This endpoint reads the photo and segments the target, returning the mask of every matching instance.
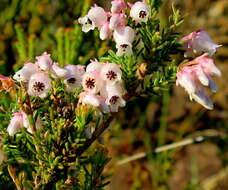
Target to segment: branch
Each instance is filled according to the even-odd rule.
[[[92,137],[88,140],[87,140],[83,146],[79,148],[78,149],[76,152],[77,155],[79,156],[93,144],[93,142],[97,140],[109,126],[112,121],[114,118],[116,114],[114,113],[115,114],[111,114],[113,115],[109,117],[106,121],[102,122],[100,126],[96,129],[92,135]]]
[[[202,135],[195,137],[183,140],[182,141],[170,144],[159,147],[154,150],[154,153],[158,153],[174,149],[180,147],[181,147],[192,144],[200,143],[213,138],[217,138],[221,137],[221,133],[217,132],[214,132],[214,133]],[[148,154],[149,153],[143,152],[142,152],[126,158],[119,161],[118,161],[116,165],[121,165],[140,159],[145,158]]]

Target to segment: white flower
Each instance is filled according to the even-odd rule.
[[[106,84],[106,85],[101,91],[102,96],[106,99],[105,102],[109,107],[111,112],[118,112],[119,107],[125,107],[126,103],[127,102],[123,99],[123,95],[124,91],[123,86],[119,83],[114,84],[116,85],[110,85]]]
[[[81,94],[80,92],[79,99],[79,104],[86,105],[91,105],[95,107],[100,107],[101,110],[105,113],[109,112],[109,108],[107,104],[105,103],[105,99],[103,97],[93,94],[89,92],[82,92]]]
[[[99,73],[100,73],[101,70],[104,64],[104,63],[99,62],[96,60],[91,60],[90,64],[88,64],[86,68],[86,72],[90,72],[95,71]]]
[[[138,2],[135,3],[131,8],[130,13],[130,17],[135,21],[137,22],[135,23],[147,22],[149,17],[150,12],[150,8],[149,7],[146,3],[138,1]]]
[[[41,70],[45,71],[49,71],[51,69],[52,63],[52,59],[50,58],[50,54],[47,54],[47,52],[45,52],[40,56],[36,56],[37,61],[36,62],[35,64],[37,64]]]
[[[82,77],[85,72],[85,67],[80,65],[67,65],[63,68],[67,70],[67,74],[65,78],[64,79],[64,84],[65,82],[67,92],[74,92],[76,88],[81,88]]]
[[[105,63],[101,70],[101,74],[100,74],[102,79],[107,82],[109,83],[107,84],[115,84],[115,83],[120,81],[121,79],[122,72],[121,72],[120,68],[117,64],[111,63]]]
[[[116,44],[117,51],[116,54],[117,56],[121,56],[125,55],[126,56],[131,56],[133,53],[132,48],[132,44],[127,42],[126,43],[118,44]]]
[[[81,25],[82,23],[82,30],[83,32],[87,32],[96,28],[94,27],[101,27],[103,23],[107,21],[107,15],[103,8],[95,5],[95,6],[90,9],[87,15],[78,19],[78,21]]]
[[[87,15],[78,19],[79,24],[83,25],[82,26],[82,31],[87,33],[88,32],[91,30],[94,30],[95,28],[95,23],[91,20],[90,19]]]
[[[124,27],[119,27],[114,31],[113,36],[116,43],[119,44],[126,43],[124,42],[132,43],[135,37],[135,32],[136,34],[135,30],[128,26],[122,26]]]
[[[53,77],[56,78],[62,78],[66,77],[66,76],[68,72],[65,68],[60,67],[58,63],[54,62],[52,66],[51,72]]]
[[[32,75],[29,81],[28,88],[28,94],[31,96],[36,96],[41,98],[45,98],[48,94],[48,93],[51,88],[51,81],[48,76],[48,75],[45,74],[40,72],[41,73],[36,73]]]
[[[26,63],[23,67],[23,68],[18,71],[14,74],[13,79],[19,82],[28,82],[32,74],[37,73],[39,70],[38,66],[32,63]]]
[[[115,30],[113,36],[116,43],[117,53],[118,56],[126,55],[128,56],[132,55],[132,43],[135,37],[135,30],[128,26],[125,27],[120,27]]]
[[[82,83],[82,85],[85,91],[88,91],[95,94],[95,93],[100,92],[98,91],[102,88],[103,82],[98,72],[94,71],[90,72],[86,72],[83,76]]]

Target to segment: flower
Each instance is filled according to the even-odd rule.
[[[135,3],[131,8],[130,13],[130,17],[135,21],[137,22],[135,23],[147,22],[149,17],[150,8],[149,7],[146,3],[138,1],[138,2]]]
[[[126,20],[125,22],[126,15],[123,13],[112,13],[111,15],[109,27],[111,27],[109,28],[113,30],[116,29],[118,27],[125,26],[126,24]]]
[[[83,25],[82,26],[82,31],[87,33],[88,32],[91,30],[94,30],[95,28],[95,24],[87,15],[78,19],[79,24]]]
[[[101,40],[105,40],[106,39],[112,35],[112,32],[109,26],[110,25],[108,21],[107,21],[103,23],[100,28],[100,32],[99,36]]]
[[[48,94],[48,93],[51,88],[51,81],[48,76],[49,75],[40,72],[32,75],[29,81],[28,86],[28,94],[31,96],[36,96],[41,98],[45,98]]]
[[[94,71],[90,72],[86,72],[83,76],[82,81],[82,85],[85,91],[88,91],[94,94],[98,92],[101,88],[103,84],[103,82],[98,72],[97,71]]]
[[[119,66],[117,64],[111,63],[105,63],[101,70],[101,74],[100,74],[102,79],[110,84],[115,84],[117,82],[121,81],[121,77],[122,73]]]
[[[104,64],[104,63],[99,62],[96,60],[92,60],[91,59],[90,64],[88,64],[86,68],[86,72],[90,72],[95,71],[99,73],[100,73],[101,70]]]
[[[185,55],[185,57],[190,57],[194,55],[195,54],[208,53],[209,56],[212,56],[216,51],[218,47],[221,47],[221,45],[215,44],[212,40],[208,34],[205,30],[201,29],[202,30],[195,31],[186,36],[181,39],[184,43],[183,45],[185,50],[186,50]]]
[[[94,7],[90,8],[90,9],[87,15],[78,19],[79,23],[82,24],[82,30],[83,32],[87,32],[96,28],[94,27],[101,27],[103,23],[107,21],[107,14],[102,7],[97,6],[95,5]]]
[[[67,75],[68,71],[64,68],[60,67],[58,63],[56,62],[54,62],[52,66],[51,72],[54,78],[63,78]]]
[[[212,77],[217,76],[221,76],[221,72],[220,71],[214,64],[212,59],[208,58],[208,54],[206,53],[201,56],[196,58],[192,61],[185,64],[183,66],[179,72],[177,73],[177,77],[176,84],[181,86],[187,91],[189,95],[191,100],[193,99],[203,106],[208,109],[213,109],[213,104],[208,95],[206,95],[205,88],[205,86],[209,86],[213,93],[217,91],[217,89],[216,85],[212,79]]]
[[[2,75],[0,75],[0,91],[3,90],[9,91],[10,89],[14,87],[14,83],[12,79],[10,77],[6,77]]]
[[[25,63],[22,69],[21,69],[14,74],[13,79],[19,82],[28,82],[32,74],[33,75],[35,73],[39,72],[39,68],[36,64],[30,63]]]
[[[116,12],[120,12],[127,8],[126,4],[125,4],[124,0],[113,0],[111,3],[112,7],[111,5],[111,11],[112,13]]]
[[[105,98],[105,102],[109,107],[111,112],[118,112],[119,107],[124,107],[126,105],[126,101],[122,98],[124,91],[123,87],[121,83],[117,83],[114,85],[110,85],[106,84],[101,90],[101,95]]]
[[[38,65],[41,70],[45,71],[49,71],[51,69],[52,63],[52,59],[50,58],[50,54],[47,54],[47,52],[45,52],[40,56],[36,56],[36,60],[38,60],[34,63]]]
[[[10,136],[12,136],[21,128],[26,127],[26,129],[29,125],[29,121],[27,115],[23,112],[16,112],[12,115],[14,116],[12,117],[9,125],[8,126],[7,130]]]
[[[64,79],[64,83],[66,86],[67,93],[68,92],[74,92],[74,90],[81,87],[82,77],[85,72],[85,70],[84,66],[78,65],[67,65],[63,68],[67,70],[67,74]]]
[[[79,94],[79,104],[86,105],[91,105],[95,107],[100,107],[101,110],[105,113],[109,112],[110,111],[108,106],[105,102],[105,99],[101,96],[93,94],[89,92],[83,92]]]
[[[128,56],[132,55],[132,43],[135,37],[135,32],[131,27],[127,26],[123,27],[120,27],[115,30],[113,35],[116,43],[117,52],[117,56],[127,55]]]

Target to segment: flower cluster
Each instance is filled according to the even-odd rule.
[[[111,8],[111,12],[106,12],[103,8],[96,5],[91,7],[87,15],[83,17],[78,20],[81,25],[82,23],[82,31],[87,32],[93,30],[97,27],[100,32],[100,39],[104,40],[113,36],[115,43],[116,41],[117,55],[120,56],[125,55],[129,56],[132,55],[132,43],[135,37],[136,33],[134,29],[127,25],[127,16],[124,11],[129,5],[130,9],[130,16],[136,24],[143,22],[147,22],[150,13],[150,9],[148,5],[144,2],[139,1],[134,4],[125,4],[124,0],[114,0],[110,3],[112,4]]]
[[[213,104],[210,98],[206,92],[206,88],[208,85],[213,93],[217,91],[216,85],[212,79],[212,77],[216,76],[218,77],[222,75],[220,71],[214,64],[214,60],[208,57],[211,56],[216,52],[216,49],[221,46],[213,43],[207,32],[203,30],[199,30],[194,32],[181,39],[184,41],[184,47],[186,51],[184,56],[188,57],[201,54],[202,55],[188,62],[183,64],[179,68],[179,72],[177,73],[177,77],[176,84],[181,86],[187,91],[189,95],[191,100],[193,99],[203,106],[208,109],[213,109]]]
[[[63,67],[60,67],[58,63],[51,61],[53,60],[49,57],[51,56],[45,52],[41,56],[37,56],[36,58],[36,62],[34,63],[25,63],[25,64],[22,69],[16,72],[14,76],[13,77],[16,81],[24,83],[27,85],[27,91],[30,96],[36,96],[41,98],[45,98],[52,87],[51,81],[51,77],[57,80],[61,80],[60,79],[64,80],[64,83],[68,92],[73,92],[76,88],[80,88],[81,86],[81,82],[82,76],[84,73],[84,66],[76,65],[67,65]]]
[[[94,60],[87,66],[85,74],[83,76],[82,80],[82,84],[83,88],[85,91],[80,94],[79,97],[80,97],[79,102],[83,105],[88,104],[92,105],[96,107],[100,107],[103,111],[104,112],[117,112],[119,107],[124,107],[126,103],[124,99],[123,98],[124,92],[124,88],[122,82],[121,75],[122,73],[119,66],[113,63],[102,63],[95,60]]]

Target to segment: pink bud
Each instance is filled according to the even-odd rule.
[[[120,12],[127,8],[126,4],[125,4],[124,0],[114,0],[110,3],[112,4],[111,8],[111,12]]]
[[[40,56],[36,56],[37,62],[36,60],[36,64],[40,67],[39,68],[44,71],[49,71],[51,69],[52,63],[52,59],[50,58],[50,54],[47,54],[47,52],[45,52]]]

